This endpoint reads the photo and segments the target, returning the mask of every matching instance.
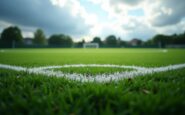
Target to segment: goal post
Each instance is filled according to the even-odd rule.
[[[99,44],[97,43],[84,43],[83,46],[83,48],[99,48]]]

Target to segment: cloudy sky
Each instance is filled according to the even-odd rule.
[[[146,40],[150,38],[154,35],[158,33],[166,34],[181,33],[185,31],[185,0],[0,0],[0,32],[5,28],[10,26],[15,25],[20,27],[23,33],[24,37],[32,37],[34,32],[38,27],[44,30],[46,35],[57,34],[61,33],[70,35],[77,41],[83,38],[87,41],[91,40],[95,36],[100,36],[103,40],[107,35],[113,34],[120,38],[124,40],[129,40],[133,38],[140,38]]]

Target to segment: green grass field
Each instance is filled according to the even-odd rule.
[[[86,114],[103,114],[107,115],[112,114],[128,115],[153,114],[183,115],[185,114],[185,68],[140,76],[133,78],[128,78],[115,82],[100,83],[94,82],[84,82],[70,80],[65,78],[49,77],[43,75],[35,74],[22,71],[16,71],[0,68],[0,115],[9,114],[68,114],[73,115],[80,114],[78,115]],[[104,64],[127,65],[132,65],[144,67],[158,67],[176,64],[185,64],[185,49],[169,49],[165,50],[161,49],[12,49],[0,49],[0,64],[5,64],[26,67],[30,68],[34,67],[58,65],[73,64]],[[92,67],[86,68],[75,68],[66,68],[56,69],[56,71],[61,71],[65,73],[75,73],[95,75],[98,74],[109,74],[122,71],[132,71],[129,69]]]

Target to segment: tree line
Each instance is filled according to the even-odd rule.
[[[99,37],[94,37],[91,43],[98,43],[100,47],[120,47],[139,46],[148,46],[165,47],[165,46],[170,44],[183,45],[185,44],[185,32],[181,34],[165,35],[160,34],[156,35],[147,41],[143,41],[140,39],[133,39],[130,41],[125,41],[120,38],[118,38],[114,35],[110,35],[105,38],[105,40],[101,40],[101,38]],[[72,38],[68,35],[62,34],[54,34],[47,38],[42,29],[38,29],[34,32],[34,36],[35,37],[31,38],[32,45],[36,46],[34,47],[41,46],[60,47],[82,47],[85,42],[85,40],[83,40],[79,42],[74,42]],[[17,27],[11,26],[12,27],[5,28],[2,32],[0,38],[0,47],[4,46],[5,47],[14,47],[14,45],[18,44],[23,46],[27,45],[24,42],[25,39],[23,38],[21,30]]]
[[[160,34],[156,35],[151,39],[150,39],[144,43],[146,44],[144,45],[157,45],[161,47],[166,47],[166,45],[185,45],[185,32],[180,34],[166,35]]]
[[[37,29],[34,33],[34,37],[29,39],[33,40],[32,41],[32,44],[30,44],[36,46],[34,47],[41,46],[46,46],[50,45],[53,46],[57,46],[72,47],[73,43],[73,41],[71,37],[67,35],[61,34],[56,34],[52,35],[48,38],[47,38],[42,29]],[[27,44],[24,43],[24,40],[27,38],[23,38],[21,30],[17,27],[16,26],[14,27],[9,27],[4,29],[1,34],[0,41],[0,45],[4,45],[6,47],[11,47],[15,44],[18,44],[23,46]]]

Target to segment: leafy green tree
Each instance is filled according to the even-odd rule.
[[[98,43],[101,47],[102,43],[101,38],[99,37],[94,37],[92,41],[92,43]]]
[[[85,43],[85,41],[83,38],[82,41],[77,42],[75,45],[75,47],[81,48],[82,46],[83,48],[83,44]]]
[[[120,47],[125,47],[127,44],[127,42],[122,40],[121,40],[119,44]]]
[[[66,46],[69,47],[71,47],[73,45],[73,41],[71,37],[67,35],[66,35],[64,40],[66,41],[64,41]]]
[[[23,39],[21,32],[21,31],[18,27],[14,26],[16,27],[9,27],[4,29],[1,35],[1,42],[3,42],[7,47],[11,47],[14,43],[22,43]]]
[[[175,42],[177,44],[185,44],[185,32],[181,34],[176,37]]]
[[[116,47],[117,45],[117,40],[115,36],[113,35],[109,35],[111,36],[108,36],[105,40],[107,46],[110,47]]]
[[[145,46],[151,46],[155,45],[152,39],[150,39],[145,42],[144,43]]]
[[[168,36],[170,35],[166,35],[160,34],[156,35],[151,39],[145,42],[145,45],[157,45],[161,47],[165,47],[165,45],[172,44],[170,45],[176,44],[176,45],[180,44],[178,45],[183,44],[181,45],[185,44],[185,32],[181,34],[175,34]]]
[[[46,43],[46,38],[44,33],[42,29],[37,29],[34,34],[34,39],[33,40],[35,44],[40,45],[45,45]]]
[[[61,43],[62,41],[60,36],[58,35],[54,35],[50,36],[50,37],[48,41],[48,44],[51,45],[61,45]]]
[[[48,41],[49,45],[53,45],[65,47],[71,47],[73,44],[72,38],[69,36],[62,34],[58,34],[60,35],[52,35],[49,39]]]
[[[154,35],[153,41],[155,44],[160,46],[161,47],[165,47],[166,43],[167,45],[169,41],[169,36],[164,35],[160,34],[159,34],[155,36]]]

